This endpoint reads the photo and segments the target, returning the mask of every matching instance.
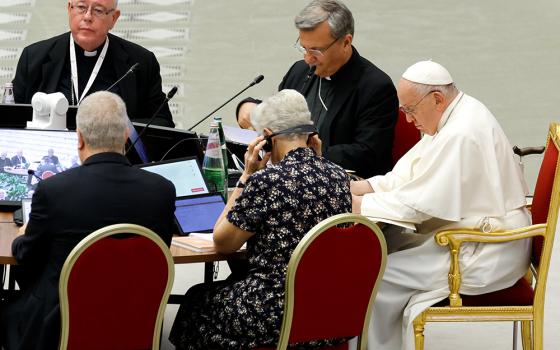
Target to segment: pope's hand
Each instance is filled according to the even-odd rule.
[[[364,196],[357,196],[352,194],[352,213],[357,214],[361,214],[361,205],[363,197]]]
[[[350,184],[350,190],[353,195],[357,195],[361,196],[367,193],[371,193],[374,192],[373,188],[372,188],[370,183],[366,180],[362,180],[358,181],[351,181]]]

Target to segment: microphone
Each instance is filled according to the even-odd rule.
[[[108,88],[104,91],[109,91],[114,87],[122,80],[137,69],[139,65],[139,63],[136,63],[132,65],[127,72],[116,81]]]
[[[263,75],[259,75],[247,86],[240,91],[224,103],[204,117],[195,124],[192,127],[187,130],[192,132],[192,128],[193,129],[217,111],[219,110],[231,101],[249,88],[255,85],[260,83],[264,78],[264,76]]]
[[[42,181],[43,179],[37,175],[36,176],[36,171],[32,169],[28,169],[27,173],[29,174],[27,175],[31,175],[38,179],[38,181]]]
[[[172,88],[167,94],[164,100],[150,118],[148,122],[135,139],[132,143],[130,147],[125,151],[125,155],[129,154],[128,153],[140,139],[143,134],[145,133],[148,128],[153,122],[157,116],[159,112],[163,107],[170,99],[174,97],[178,90],[178,86],[173,86]]]
[[[258,76],[251,82],[250,86],[252,86],[258,84],[264,79],[264,75],[260,75]]]

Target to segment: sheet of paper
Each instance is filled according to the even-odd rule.
[[[193,232],[188,235],[190,236],[195,237],[213,242],[213,234],[211,233],[203,233]],[[245,250],[246,248],[246,243],[239,249],[241,250]]]
[[[255,139],[258,135],[256,131],[246,129],[242,129],[238,127],[223,125],[223,129],[226,140],[243,144],[247,145]]]
[[[381,222],[394,225],[400,226],[411,230],[416,231],[416,226],[412,223],[402,221],[398,221],[384,218],[365,216],[369,219],[374,222]]]

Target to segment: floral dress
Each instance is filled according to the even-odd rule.
[[[258,346],[276,346],[283,316],[285,274],[291,254],[304,235],[319,222],[334,215],[351,211],[351,198],[348,177],[342,168],[323,158],[316,156],[310,148],[299,148],[289,152],[279,163],[254,173],[248,180],[244,190],[227,216],[228,221],[240,228],[254,234],[247,243],[247,252],[249,267],[248,275],[240,280],[219,282],[208,285],[196,285],[188,291],[185,300],[178,311],[169,339],[180,349],[248,349]],[[328,341],[302,345],[303,349],[326,345]]]

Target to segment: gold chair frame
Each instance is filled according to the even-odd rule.
[[[170,294],[174,279],[174,265],[172,256],[169,248],[159,236],[151,230],[145,227],[134,224],[114,224],[102,228],[95,231],[87,236],[77,245],[72,250],[66,260],[62,268],[59,284],[59,292],[61,319],[61,323],[60,350],[66,350],[69,336],[69,311],[67,287],[70,274],[75,263],[83,252],[96,242],[104,238],[118,234],[133,234],[145,237],[157,244],[164,254],[167,263],[168,275],[166,287],[158,311],[151,349],[156,350],[160,348],[160,340],[162,328],[162,324],[166,306]]]
[[[448,278],[450,292],[449,297],[449,306],[437,307],[430,307],[420,314],[413,322],[415,337],[415,345],[417,350],[422,350],[424,346],[424,330],[426,322],[475,322],[520,321],[523,349],[543,350],[543,330],[544,300],[551,253],[557,224],[559,206],[560,202],[560,161],[557,160],[548,214],[546,223],[534,225],[514,230],[486,233],[477,230],[465,229],[457,229],[439,232],[434,236],[438,245],[448,247],[451,256],[451,260]],[[535,277],[533,305],[527,306],[467,306],[463,307],[459,291],[461,283],[461,272],[459,264],[459,259],[461,244],[465,242],[499,243],[536,237],[543,236],[543,248],[538,266],[531,265],[526,277],[530,283]],[[556,123],[551,123],[547,140],[547,147],[555,147],[560,151],[560,125]]]
[[[387,252],[385,239],[382,232],[376,224],[362,215],[345,213],[333,216],[322,221],[312,228],[303,238],[299,243],[292,254],[288,264],[285,285],[286,292],[285,296],[284,315],[280,332],[280,338],[277,346],[277,350],[285,350],[288,346],[293,316],[294,300],[295,296],[294,287],[297,268],[300,261],[306,250],[320,234],[334,226],[347,223],[362,224],[371,229],[375,234],[380,242],[382,255],[381,258],[380,271],[377,278],[369,300],[368,307],[361,335],[358,338],[358,350],[365,350],[367,343],[367,334],[373,305],[380,280],[382,279],[386,264]]]

